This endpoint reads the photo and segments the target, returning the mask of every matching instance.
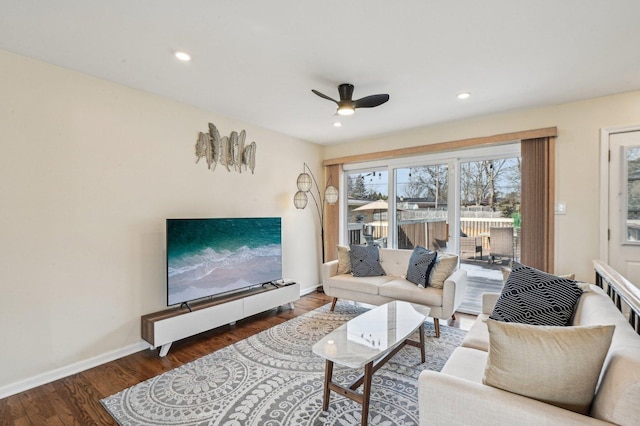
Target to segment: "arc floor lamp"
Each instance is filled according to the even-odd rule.
[[[324,223],[325,203],[332,205],[338,201],[339,195],[338,189],[331,184],[331,177],[328,181],[322,194],[316,180],[312,172],[306,163],[303,163],[303,172],[297,177],[297,186],[298,190],[294,196],[294,204],[297,209],[304,209],[308,203],[308,194],[310,195],[316,206],[320,221],[321,229],[322,261],[324,264],[325,260],[324,233]],[[317,193],[317,198],[312,190],[314,185]]]

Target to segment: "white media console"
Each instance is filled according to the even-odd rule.
[[[233,323],[246,317],[284,305],[288,305],[293,309],[293,302],[300,298],[300,284],[292,283],[276,288],[270,285],[260,288],[256,288],[233,294],[223,298],[200,302],[196,302],[191,305],[191,311],[185,307],[178,307],[142,316],[141,321],[142,338],[150,344],[151,350],[160,347],[159,356],[166,356],[173,342],[220,326]]]

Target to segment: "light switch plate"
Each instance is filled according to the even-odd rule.
[[[565,215],[566,213],[566,204],[564,203],[555,203],[555,205],[554,210],[556,215]]]

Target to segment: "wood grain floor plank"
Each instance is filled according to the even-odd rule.
[[[144,350],[111,362],[30,390],[0,400],[0,426],[18,426],[49,425],[54,426],[117,425],[100,403],[100,399],[107,397],[129,387],[187,363],[281,323],[331,302],[331,298],[322,293],[314,292],[295,302],[293,310],[273,310],[239,321],[233,326],[227,325],[174,343],[167,356],[162,358],[158,356],[158,351]],[[449,325],[463,328],[471,324],[473,316],[457,315],[457,319],[448,321]]]

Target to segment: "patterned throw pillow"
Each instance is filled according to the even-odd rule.
[[[427,280],[435,262],[436,261],[437,253],[420,246],[418,246],[414,249],[409,262],[406,277],[407,280],[416,284],[421,288],[425,288],[427,284]]]
[[[492,319],[505,322],[513,322],[533,325],[554,326],[568,326],[575,307],[583,291],[573,280],[566,279],[514,262],[506,283],[490,317]]]
[[[350,245],[350,258],[353,277],[358,277],[381,276],[386,274],[379,262],[379,254],[377,246],[369,245]]]

